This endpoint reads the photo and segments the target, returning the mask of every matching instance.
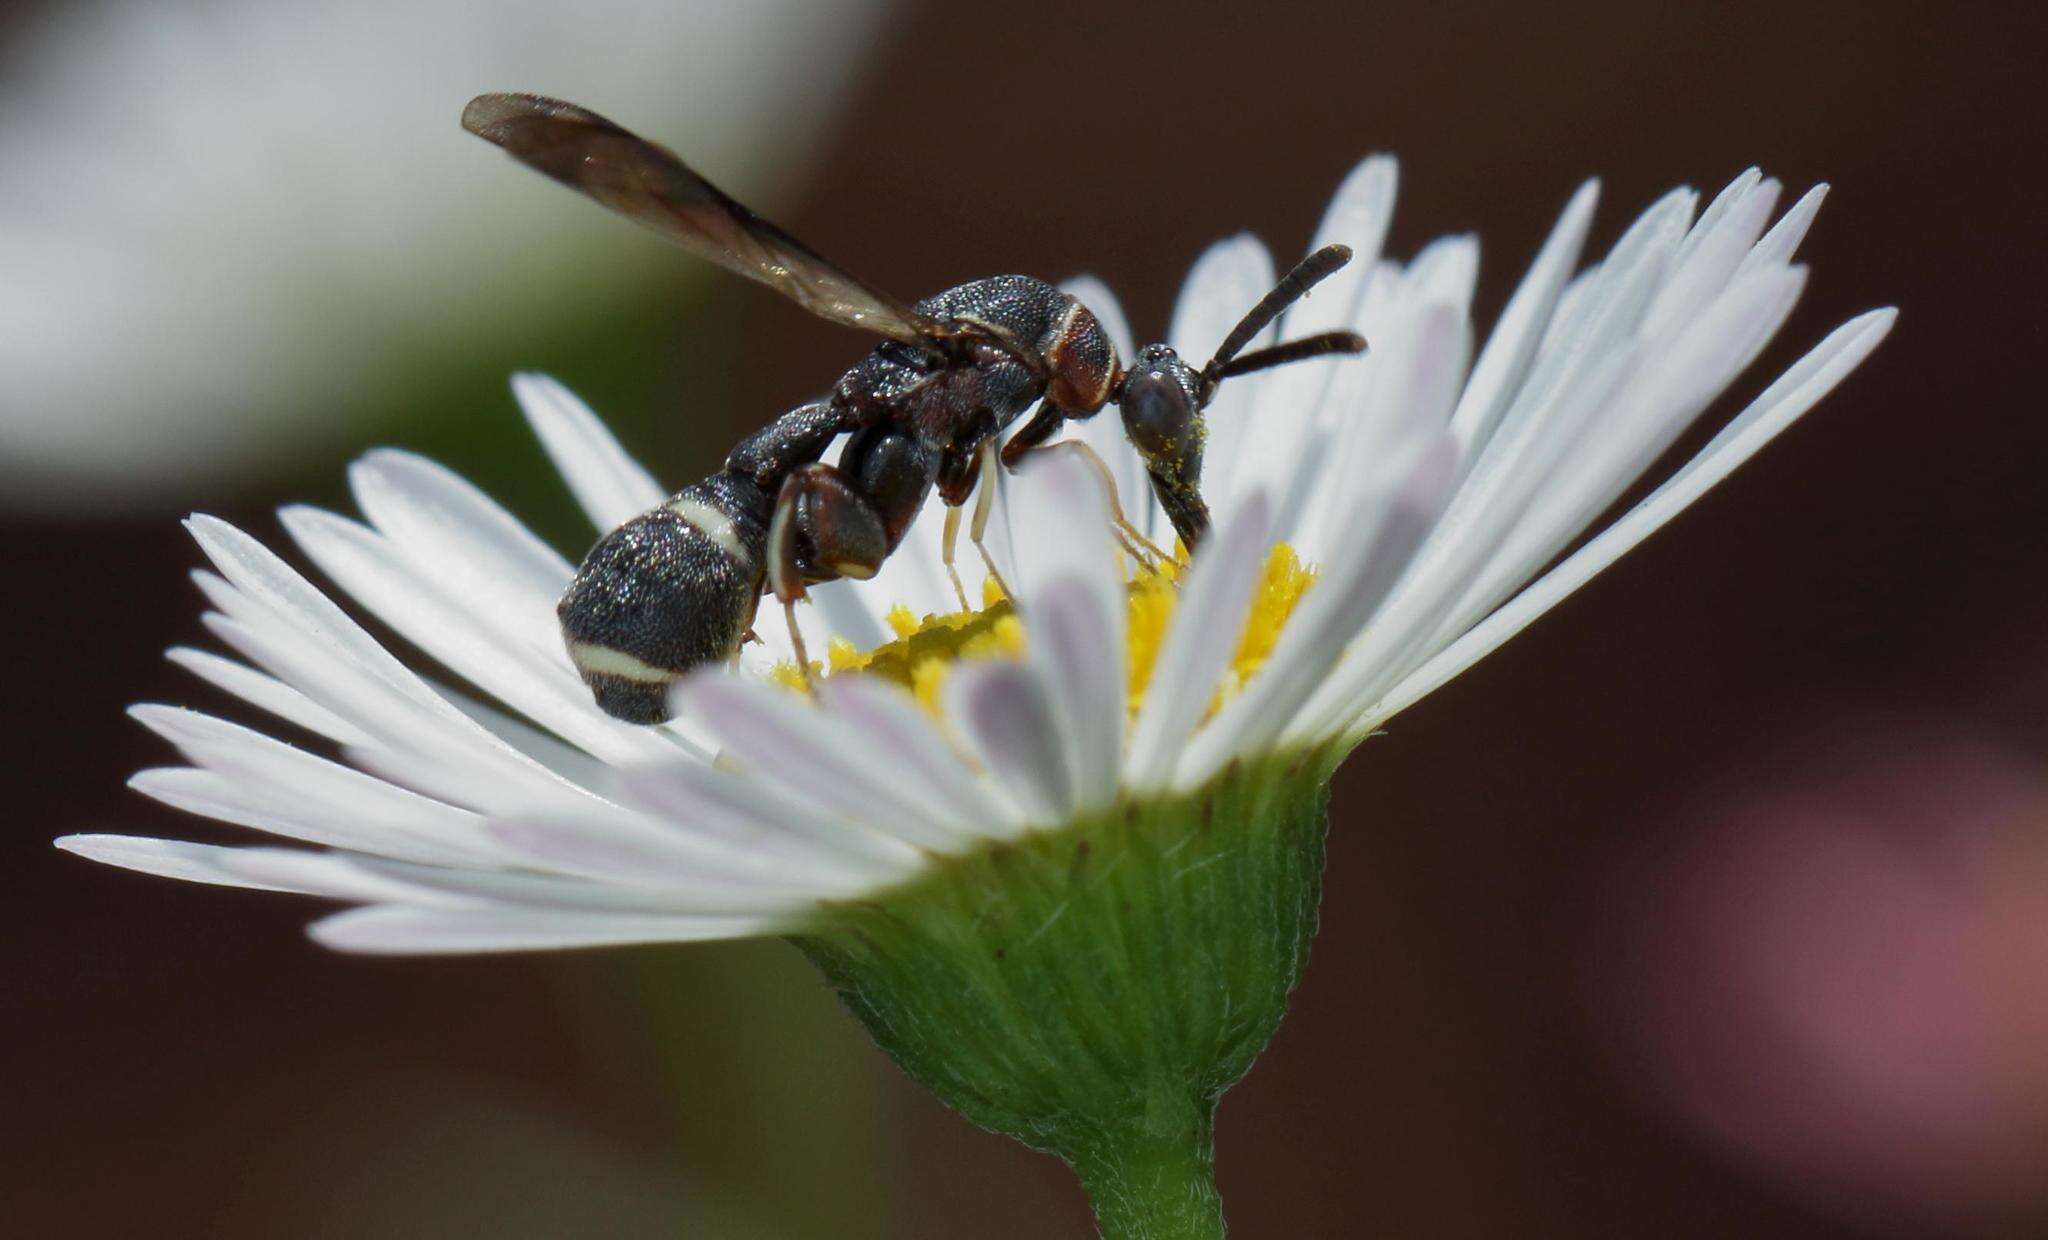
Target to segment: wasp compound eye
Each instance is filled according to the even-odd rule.
[[[1119,404],[1128,437],[1141,454],[1149,460],[1172,460],[1184,455],[1191,443],[1195,411],[1193,401],[1186,387],[1167,369],[1132,372],[1127,378]]]

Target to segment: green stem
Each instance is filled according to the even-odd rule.
[[[1088,1154],[1074,1157],[1072,1161],[1094,1208],[1103,1240],[1221,1240],[1226,1230],[1219,1196],[1215,1186],[1211,1122],[1208,1114],[1188,1115],[1162,1132],[1156,1128],[1107,1140]]]

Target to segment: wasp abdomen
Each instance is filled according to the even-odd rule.
[[[603,711],[636,723],[656,723],[668,718],[667,691],[686,671],[731,657],[747,631],[762,587],[769,498],[750,478],[727,472],[684,489],[664,505],[639,515],[597,541],[556,608],[568,654]]]

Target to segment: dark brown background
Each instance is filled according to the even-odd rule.
[[[1488,322],[1578,178],[1604,176],[1601,240],[1671,183],[1714,189],[1752,161],[1798,188],[1825,178],[1837,187],[1805,252],[1816,273],[1803,305],[1744,393],[1852,312],[1897,302],[1901,325],[1872,362],[1798,427],[1649,546],[1359,753],[1338,781],[1323,935],[1287,1026],[1223,1111],[1220,1177],[1239,1236],[1836,1236],[1849,1234],[1655,1117],[1613,1070],[1583,993],[1588,869],[1623,841],[1654,839],[1672,801],[1709,777],[1835,757],[1768,743],[1817,711],[1935,718],[2048,753],[2047,411],[2043,409],[2042,26],[2028,6],[1399,3],[1193,7],[907,4],[861,73],[788,224],[819,248],[891,288],[918,294],[992,271],[1098,272],[1122,292],[1141,337],[1162,328],[1185,265],[1214,238],[1247,227],[1294,251],[1341,173],[1373,149],[1404,159],[1393,254],[1452,230],[1482,234],[1481,324]],[[115,524],[17,522],[0,534],[10,753],[5,848],[0,1205],[15,1235],[660,1235],[645,1204],[672,1156],[636,1034],[596,1040],[562,1001],[617,1005],[618,957],[392,962],[341,959],[304,942],[305,905],[124,877],[51,852],[46,838],[66,830],[186,830],[121,785],[166,753],[120,713],[134,699],[213,702],[159,660],[163,646],[201,637],[185,572],[199,559],[168,514]],[[666,1030],[715,1082],[682,1104],[695,1166],[802,1196],[724,1134],[759,1096],[837,1089],[812,1048],[852,1036],[779,947],[633,953],[695,998]],[[958,1121],[857,1051],[883,1089],[874,1149],[847,1143],[846,1159],[875,1171],[898,1237],[1085,1235],[1085,1205],[1061,1168]],[[715,325],[665,327],[646,357],[664,377],[717,367],[737,388],[717,435],[641,434],[633,444],[672,479],[707,467],[729,436],[823,384],[856,353],[846,336],[727,281]],[[722,993],[754,968],[771,969],[805,1006],[772,1045],[734,1045]],[[503,1174],[530,1145],[574,1191]],[[226,514],[269,536],[279,494],[246,498]],[[566,371],[572,388],[617,381]]]

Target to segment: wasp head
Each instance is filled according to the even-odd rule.
[[[1208,394],[1202,379],[1172,348],[1160,343],[1141,348],[1118,388],[1117,399],[1128,438],[1151,470],[1178,474],[1192,465],[1190,472],[1198,477],[1202,435],[1201,412]]]
[[[1205,426],[1201,415],[1214,391],[1214,384],[1192,368],[1171,347],[1155,343],[1140,350],[1116,387],[1116,396],[1128,439],[1146,464],[1156,494],[1185,543],[1192,548],[1207,526],[1208,514],[1199,492]]]

